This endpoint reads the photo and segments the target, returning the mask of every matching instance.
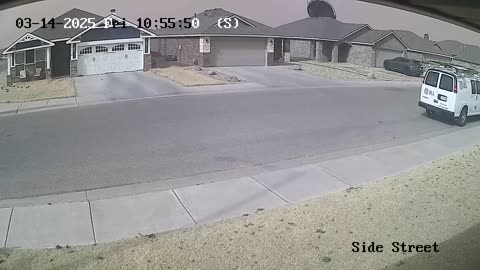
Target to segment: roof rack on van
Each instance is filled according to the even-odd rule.
[[[448,65],[449,66],[440,67],[436,67],[433,69],[443,70],[454,74],[461,77],[466,76],[480,77],[479,75],[479,71],[475,70],[476,69],[467,68],[462,66]]]

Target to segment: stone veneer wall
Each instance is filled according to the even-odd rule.
[[[78,76],[77,61],[78,60],[70,60],[70,77],[76,77]]]
[[[352,44],[349,54],[347,58],[347,62],[355,64],[369,67],[373,67],[375,65],[374,61],[375,57],[375,53],[373,47],[374,46],[360,45],[356,44]]]
[[[150,70],[152,67],[152,58],[151,54],[144,54],[144,65],[143,70],[146,71]]]

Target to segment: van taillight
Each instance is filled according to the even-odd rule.
[[[453,92],[456,93],[458,92],[458,85],[456,81],[454,84],[454,87]]]

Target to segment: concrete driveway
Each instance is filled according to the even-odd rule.
[[[284,66],[266,66],[268,67],[260,66],[248,66],[244,67],[220,67],[210,68],[230,75],[236,76],[251,83],[259,84],[265,87],[312,87],[338,85],[338,82],[328,80],[299,71],[292,70]]]
[[[181,94],[185,92],[184,88],[169,80],[154,75],[148,72],[137,72],[113,73],[107,74],[79,77],[74,79],[78,95],[77,99],[79,104],[98,103],[108,101],[112,101],[132,99],[168,95]]]

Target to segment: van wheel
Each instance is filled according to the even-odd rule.
[[[456,124],[461,127],[465,126],[466,125],[467,115],[467,109],[468,111],[467,107],[464,107],[461,112],[459,117],[456,120]]]
[[[429,109],[426,109],[427,116],[432,116],[434,113],[435,112]]]

